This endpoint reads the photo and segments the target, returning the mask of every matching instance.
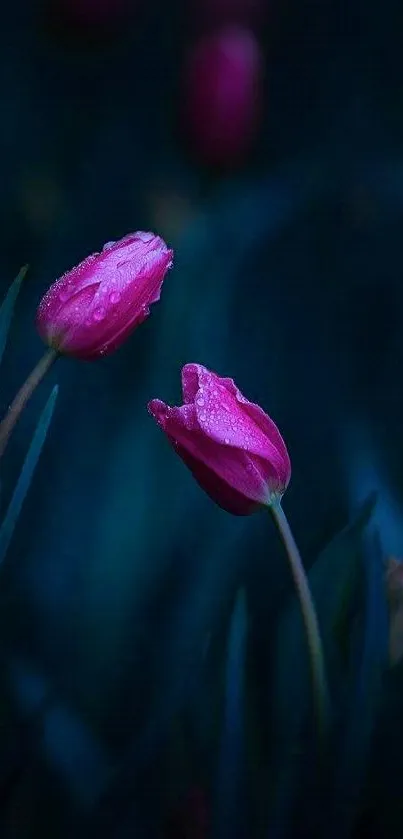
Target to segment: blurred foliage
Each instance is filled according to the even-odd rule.
[[[93,250],[133,229],[156,228],[176,250],[176,263],[151,318],[116,356],[91,366],[62,359],[46,385],[60,384],[57,409],[2,570],[1,626],[0,831],[3,837],[162,837],[174,818],[176,837],[199,839],[188,810],[191,788],[199,788],[213,827],[219,791],[231,752],[229,696],[243,696],[246,739],[240,798],[224,805],[240,806],[239,837],[327,835],[330,822],[352,837],[400,836],[403,823],[400,783],[403,747],[399,724],[402,690],[401,665],[385,672],[386,609],[382,584],[382,557],[400,552],[399,531],[402,494],[402,299],[403,134],[401,40],[403,9],[398,1],[304,4],[292,0],[269,2],[262,18],[252,20],[266,59],[266,99],[260,135],[243,167],[224,173],[195,166],[181,122],[186,57],[195,39],[214,24],[186,2],[134,2],[111,25],[89,25],[66,11],[67,1],[16,0],[2,9],[0,94],[2,105],[1,292],[4,297],[16,265],[31,263],[2,362],[1,408],[3,413],[41,351],[33,325],[35,308],[48,283]],[[148,418],[145,405],[152,396],[178,402],[180,365],[197,360],[231,377],[275,418],[290,448],[294,472],[286,503],[288,515],[313,578],[326,567],[317,595],[322,614],[342,598],[343,610],[328,632],[339,659],[331,665],[336,701],[335,733],[319,807],[316,785],[306,771],[306,796],[293,794],[305,762],[300,754],[274,809],[272,777],[284,746],[290,756],[292,727],[307,706],[302,655],[285,670],[279,702],[286,745],[273,725],[276,668],[292,591],[284,557],[264,516],[235,521],[206,499]],[[3,511],[11,500],[44,400],[42,387],[32,398],[10,442],[1,475]],[[373,518],[381,544],[353,524],[314,562],[326,544],[354,517],[364,495],[376,488],[375,463],[382,474],[382,491]],[[289,821],[274,818],[290,800]],[[235,598],[245,591],[245,612]]]

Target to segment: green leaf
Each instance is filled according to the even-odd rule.
[[[7,551],[25,498],[30,486],[34,471],[44,444],[53,413],[58,392],[58,386],[55,385],[48,399],[39,419],[20,474],[5,516],[0,528],[0,566],[4,559]]]
[[[221,738],[218,770],[216,783],[213,834],[218,839],[233,839],[244,834],[242,823],[245,817],[245,797],[244,793],[245,779],[245,707],[246,649],[248,621],[245,593],[240,589],[235,600],[229,628],[226,657],[224,717]]]
[[[301,783],[310,782],[309,760],[313,760],[312,756],[309,723],[312,718],[312,690],[305,632],[297,597],[293,593],[279,623],[273,677],[273,728],[276,738],[276,746],[272,769],[275,805],[272,814],[273,823],[283,827],[273,835],[277,837],[288,835],[286,826],[297,797],[301,795]],[[363,505],[356,519],[335,537],[320,555],[309,571],[308,578],[318,617],[324,649],[327,674],[330,685],[343,688],[349,654],[352,620],[357,588],[363,577],[363,537],[372,515],[377,498],[372,494]]]
[[[327,545],[309,571],[308,578],[311,591],[317,612],[327,665],[330,670],[335,666],[342,666],[345,659],[353,598],[362,574],[362,545],[363,536],[371,518],[377,498],[372,494],[364,503],[354,521],[345,528]],[[280,622],[277,653],[277,674],[278,684],[289,685],[291,675],[291,683],[295,686],[296,676],[304,671],[303,681],[310,685],[309,663],[304,629],[299,602],[293,592]],[[281,703],[284,710],[284,696]]]
[[[362,641],[355,659],[346,709],[341,728],[341,735],[337,739],[337,746],[332,786],[332,797],[327,807],[326,818],[326,839],[337,839],[341,836],[350,836],[358,813],[369,760],[370,746],[382,695],[383,676],[387,667],[389,625],[384,580],[385,571],[381,547],[375,535],[371,533],[366,541],[365,560],[365,594],[364,617],[362,631]]]
[[[28,270],[28,265],[23,266],[11,285],[0,308],[0,363],[1,363],[7,340],[10,325],[17,297],[23,280]]]

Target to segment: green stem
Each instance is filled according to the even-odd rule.
[[[327,726],[328,708],[328,690],[325,669],[323,649],[317,616],[308,581],[302,562],[300,554],[287,519],[279,500],[270,504],[270,509],[287,554],[297,595],[300,603],[301,611],[306,634],[311,671],[314,702],[319,734],[320,746],[324,745]]]
[[[46,351],[25,382],[17,394],[0,424],[0,459],[3,454],[7,445],[10,435],[31,395],[58,356],[57,350],[51,348]]]

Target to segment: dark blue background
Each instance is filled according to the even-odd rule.
[[[158,738],[158,723],[183,689],[208,632],[220,621],[235,587],[244,580],[255,602],[261,636],[265,638],[289,580],[273,529],[263,513],[246,520],[232,519],[203,495],[147,414],[146,403],[152,396],[179,403],[181,364],[195,360],[234,378],[245,394],[265,408],[281,428],[291,453],[294,474],[284,504],[307,564],[373,486],[384,488],[379,514],[385,553],[401,551],[403,309],[403,7],[397,0],[358,2],[271,0],[260,36],[266,56],[265,114],[263,128],[245,165],[231,174],[211,173],[193,160],[180,127],[184,59],[194,32],[190,3],[164,0],[138,4],[123,22],[105,32],[83,31],[59,18],[56,0],[45,4],[16,0],[3,4],[0,34],[0,214],[1,224],[0,279],[2,295],[23,262],[31,265],[18,305],[2,370],[2,411],[43,350],[34,326],[35,309],[50,281],[104,243],[135,229],[157,229],[175,249],[177,260],[151,317],[115,356],[90,365],[62,358],[33,397],[16,430],[2,465],[3,505],[14,484],[37,417],[53,382],[59,382],[60,392],[50,433],[2,574],[0,602],[4,694],[4,836],[76,836],[112,765],[120,765],[130,741]],[[112,836],[160,836],[157,826],[140,827],[153,781],[142,777],[145,787],[132,794],[114,810]],[[157,757],[150,776],[161,778]]]

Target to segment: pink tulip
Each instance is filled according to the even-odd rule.
[[[101,252],[90,255],[76,267],[66,273],[51,286],[40,303],[37,314],[37,327],[43,341],[58,351],[87,361],[111,353],[121,345],[136,327],[142,323],[149,314],[150,305],[159,300],[161,288],[165,275],[173,261],[173,253],[161,238],[151,233],[137,232],[126,236],[118,242],[108,242]]]
[[[187,72],[186,117],[191,141],[199,157],[209,165],[230,166],[240,162],[249,149],[257,130],[260,112],[263,63],[259,46],[251,31],[237,27],[230,27],[217,34],[202,39],[196,46],[190,56]]]
[[[241,394],[232,379],[222,378],[199,364],[186,364],[182,371],[183,406],[171,407],[159,400],[153,399],[148,406],[149,411],[164,431],[177,452],[191,471],[201,486],[219,506],[231,513],[238,515],[248,515],[261,505],[268,505],[283,495],[291,477],[291,466],[286,446],[275,424],[258,405],[250,402]]]

